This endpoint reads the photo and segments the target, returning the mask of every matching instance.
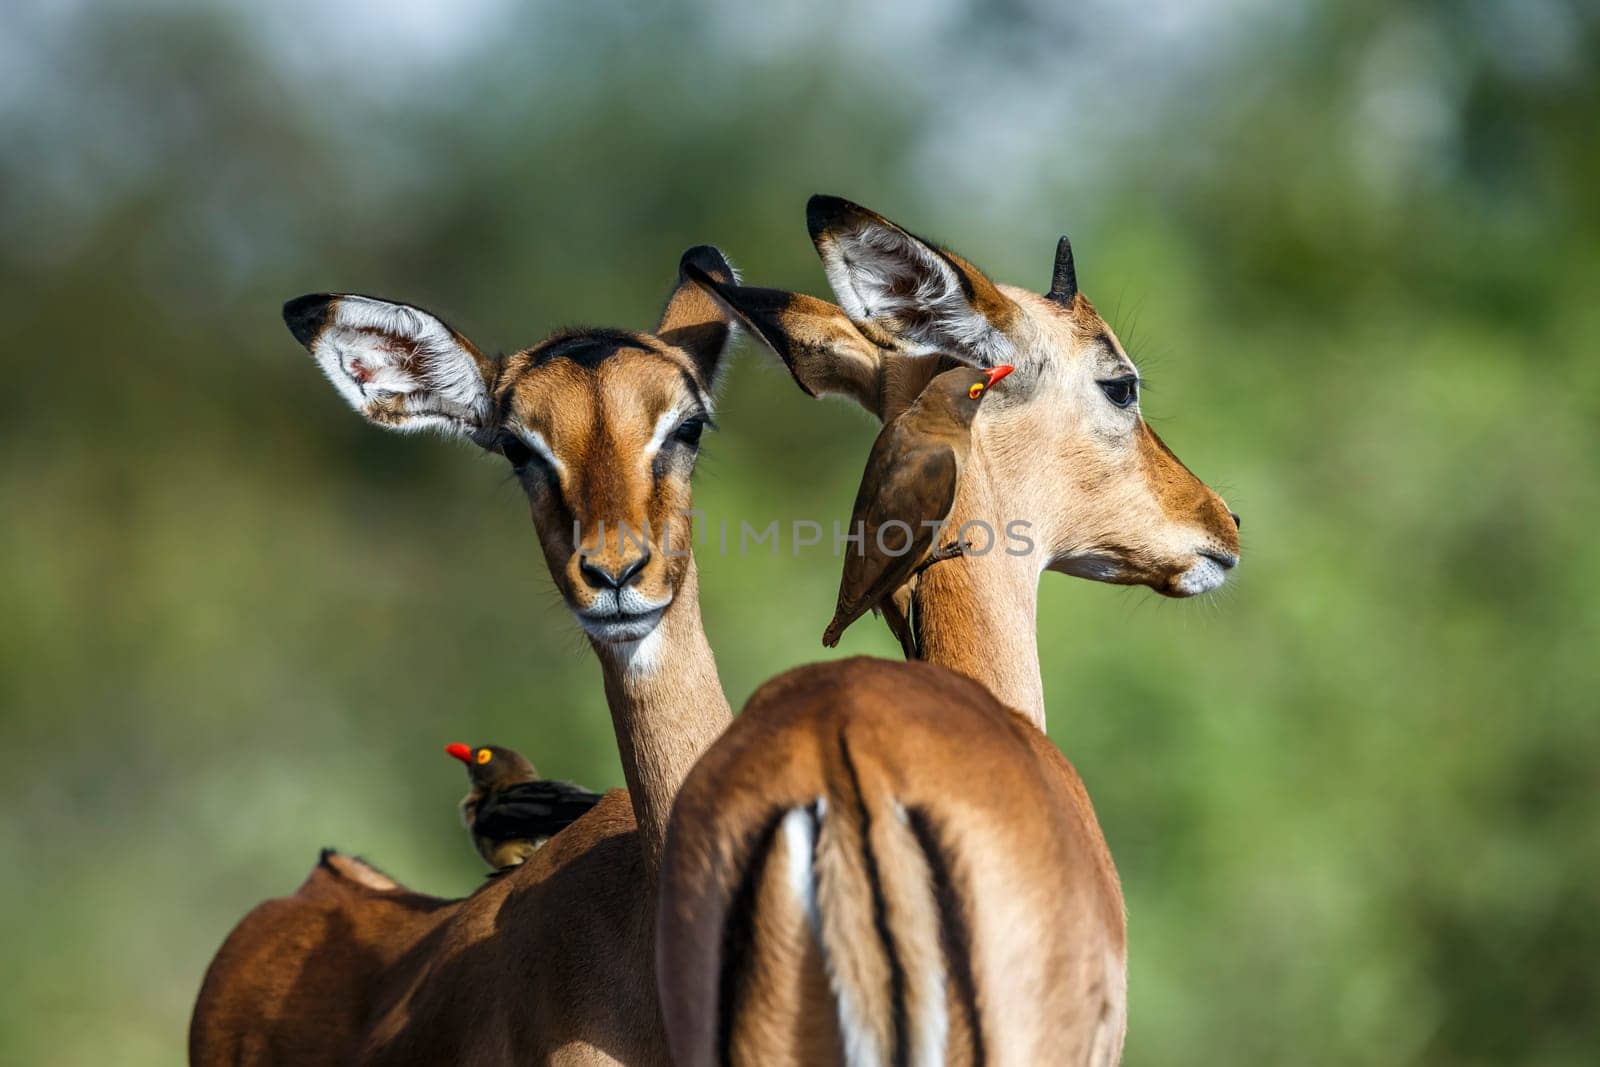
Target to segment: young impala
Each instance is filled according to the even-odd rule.
[[[764,687],[685,783],[672,824],[662,890],[659,956],[667,1029],[679,1067],[720,1062],[803,1063],[823,1048],[853,1063],[1108,1063],[1119,1057],[1125,1023],[1125,931],[1119,885],[1087,794],[1071,765],[1046,740],[1035,623],[1037,583],[1046,568],[1186,597],[1219,586],[1238,559],[1237,517],[1166,448],[1138,414],[1138,373],[1109,328],[1077,289],[1069,243],[1062,239],[1047,296],[995,284],[968,262],[847,201],[814,197],[807,223],[842,308],[804,295],[699,279],[782,359],[807,394],[843,394],[885,421],[907,408],[932,376],[957,363],[1017,368],[979,413],[951,528],[978,522],[1000,532],[1021,521],[1036,550],[1026,555],[993,550],[924,572],[908,604],[922,658],[977,680],[1018,713],[1008,723],[1025,755],[995,753],[1004,730],[956,723],[953,708],[978,709],[987,691],[963,692],[947,673],[910,677],[863,660],[794,672]],[[797,754],[777,773],[758,754],[778,748]]]

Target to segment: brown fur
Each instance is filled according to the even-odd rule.
[[[951,1063],[1116,1063],[1126,1027],[1126,930],[1116,872],[1081,778],[1039,729],[1045,720],[1034,622],[1040,559],[994,553],[926,572],[897,614],[911,614],[924,657],[984,684],[930,666],[855,660],[794,671],[763,688],[685,784],[674,819],[662,885],[662,969],[683,979],[663,992],[663,1010],[679,1067],[794,1047],[793,1019],[826,1033],[825,1016],[848,1004],[854,1020],[839,1040],[859,1042],[879,1062],[908,1062],[924,1053]],[[951,521],[1027,519],[1052,568],[1170,591],[1203,550],[1238,553],[1237,529],[1224,504],[1172,455],[1136,414],[1108,409],[1094,382],[1132,369],[1118,341],[1075,286],[1069,248],[1062,242],[1049,298],[990,284],[971,263],[922,243],[864,208],[818,197],[807,218],[836,292],[854,285],[847,240],[877,227],[908,249],[901,269],[915,282],[937,282],[937,258],[952,268],[973,319],[949,337],[978,346],[933,358],[953,297],[936,317],[850,292],[853,303],[875,312],[857,319],[817,299],[696,277],[777,353],[807,394],[845,394],[887,423],[907,409],[935,375],[961,362],[989,365],[998,349],[1020,367],[1005,399],[978,418]],[[821,1003],[780,981],[795,972],[760,967],[764,949],[739,934],[793,913],[796,903],[769,889],[746,903],[739,886],[771,884],[770,825],[826,797],[811,867],[820,904],[817,931],[834,985]],[[928,974],[944,974],[945,1041],[939,1049],[917,1048],[919,1025],[931,1016]]]
[[[291,896],[265,901],[249,913],[230,934],[210,964],[193,1013],[189,1039],[189,1061],[196,1064],[347,1063],[353,1059],[386,973],[410,948],[449,917],[456,903],[412,893],[359,861],[326,851],[305,881]]]
[[[679,795],[663,869],[660,952],[664,1014],[677,1067],[723,1063],[803,1062],[836,1062],[840,1010],[817,972],[831,974],[863,1047],[875,1050],[881,1062],[922,1062],[931,1053],[950,1063],[1081,1063],[1109,1024],[1120,1045],[1122,905],[1114,869],[1077,774],[1044,737],[980,686],[934,665],[857,658],[799,668],[766,683],[692,773]],[[795,929],[805,917],[785,873],[783,820],[790,812],[818,812],[813,870],[819,916],[814,938],[762,934]],[[946,1016],[945,1040],[926,1047],[930,1019]],[[774,945],[795,945],[773,966]]]
[[[746,956],[740,961],[745,977],[732,991],[734,1002],[728,1028],[729,1059],[739,1063],[801,1066],[837,1062],[842,1055],[841,1039],[831,1001],[821,950],[806,914],[789,889],[788,859],[779,827],[774,823],[752,869],[751,889],[753,895],[737,929],[727,931],[746,947]],[[662,971],[674,989],[682,984],[685,972],[669,962]]]
[[[653,928],[638,833],[626,792],[612,791],[591,813],[555,837],[525,862],[462,900],[441,900],[403,890],[376,891],[321,863],[295,895],[261,904],[226,939],[209,969],[190,1026],[190,1063],[199,1064],[630,1063],[665,1064],[664,1039],[658,1028],[653,972]]]

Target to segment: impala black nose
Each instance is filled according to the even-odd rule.
[[[619,569],[612,570],[597,564],[586,558],[580,560],[579,567],[580,573],[588,584],[596,590],[614,589],[619,590],[627,586],[637,576],[641,573],[651,557],[648,551],[642,555],[621,565]]]
[[[1236,528],[1242,528],[1242,521],[1240,515],[1230,511],[1229,514],[1235,524]]]

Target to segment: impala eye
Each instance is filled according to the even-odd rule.
[[[1136,376],[1129,376],[1096,382],[1108,399],[1118,408],[1126,408],[1138,401],[1138,390],[1139,382]]]
[[[685,420],[676,430],[673,435],[675,440],[684,444],[691,448],[698,448],[706,425],[706,419],[697,416]]]

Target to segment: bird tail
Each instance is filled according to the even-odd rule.
[[[826,628],[822,637],[822,642],[825,647],[832,648],[837,646],[844,629],[848,626],[848,622],[843,622],[839,616],[835,617]]]

